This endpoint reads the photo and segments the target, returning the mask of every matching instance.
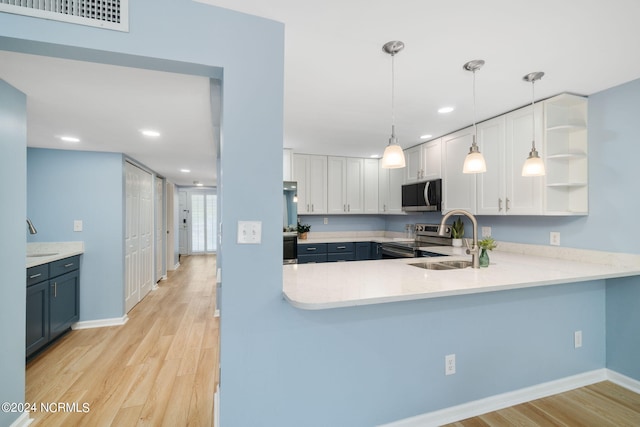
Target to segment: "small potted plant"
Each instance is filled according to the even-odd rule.
[[[462,247],[462,239],[464,235],[464,224],[459,217],[453,222],[451,229],[452,239],[452,247]]]
[[[489,263],[489,258],[487,250],[492,250],[496,248],[497,244],[492,237],[486,237],[478,242],[478,245],[481,250],[479,260],[480,267],[488,267]]]
[[[302,224],[299,220],[297,224],[297,229],[298,235],[300,240],[306,240],[311,227],[309,224]]]

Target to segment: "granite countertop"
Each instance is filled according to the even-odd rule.
[[[84,242],[80,241],[74,242],[45,242],[27,243],[26,268],[37,266],[84,253]]]
[[[444,260],[471,260],[460,248],[444,247],[426,247],[421,249],[447,254],[447,257],[427,258],[413,258],[313,264],[287,265],[283,266],[283,296],[296,308],[314,310],[440,297],[532,287],[640,275],[640,255],[608,253],[603,252],[507,243],[498,243],[503,250],[490,252],[491,265],[487,268],[476,269],[470,268],[442,271],[419,268],[409,264],[421,262],[436,262]]]

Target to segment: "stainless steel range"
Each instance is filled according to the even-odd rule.
[[[396,241],[381,243],[382,259],[399,258],[428,257],[438,256],[442,256],[441,254],[420,250],[419,247],[432,246],[452,246],[451,231],[450,226],[446,225],[444,236],[439,236],[440,224],[415,224],[415,240]]]

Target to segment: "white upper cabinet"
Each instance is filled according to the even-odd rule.
[[[293,180],[298,181],[298,214],[322,214],[327,213],[327,156],[299,154],[293,154]]]
[[[292,177],[293,175],[292,171],[293,167],[293,150],[285,148],[283,151],[283,181],[293,181]]]
[[[532,144],[533,132],[532,107],[528,106],[512,112],[506,115],[506,139],[505,146],[506,185],[504,213],[510,215],[541,215],[543,211],[543,189],[544,177],[522,177],[522,167],[529,154]],[[542,104],[536,104],[534,110],[536,127],[535,132],[536,147],[541,147],[543,139],[543,108]]]
[[[478,124],[478,144],[487,162],[487,172],[477,175],[478,196],[477,215],[588,215],[587,134],[587,98],[563,94],[536,104],[534,109],[528,106]],[[525,177],[521,175],[522,167],[531,149],[533,134],[532,110],[535,115],[535,137],[536,147],[545,164],[546,175],[539,177]]]
[[[544,102],[545,112],[545,133],[544,148],[541,154],[545,162],[546,169],[544,210],[546,215],[588,215],[588,172],[587,115],[588,102],[587,98],[568,94],[563,94],[549,99]]]
[[[442,137],[442,179],[443,195],[442,212],[443,214],[451,210],[458,209],[466,210],[472,213],[476,212],[476,174],[466,174],[462,173],[464,160],[472,143],[473,131],[473,127],[469,127],[449,135]]]
[[[502,116],[477,124],[478,136],[477,140],[480,150],[484,156],[487,164],[487,172],[477,175],[478,196],[477,205],[477,215],[540,215],[542,211],[542,177],[521,177],[521,168],[531,148],[532,132],[532,126],[531,107],[526,107]],[[536,117],[536,141],[541,141],[542,135],[542,105],[536,105],[535,111]]]
[[[364,213],[369,213],[373,214],[378,213],[379,195],[379,179],[378,175],[379,165],[379,160],[369,158],[371,159],[364,159]]]
[[[405,172],[404,168],[391,169],[387,169],[379,167],[378,172],[378,181],[379,185],[378,192],[379,196],[378,203],[378,212],[385,214],[402,214],[401,197],[402,185],[404,184]]]
[[[364,213],[364,159],[357,158],[339,157],[328,156],[328,206],[327,213],[335,214],[338,213]]]
[[[406,168],[406,174],[405,178],[407,183],[422,181],[441,178],[441,166],[442,162],[441,153],[441,139],[440,138],[405,150]]]

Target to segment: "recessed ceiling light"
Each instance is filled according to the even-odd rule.
[[[61,136],[60,138],[62,141],[74,143],[80,142],[80,139],[76,137],[68,136]]]
[[[422,135],[421,134],[420,139],[428,139],[432,137],[432,135],[430,134],[424,134],[426,135]]]
[[[180,169],[180,172],[185,173],[189,173],[192,171],[189,169]]]
[[[454,111],[454,107],[443,107],[438,110],[438,113],[444,114],[445,113],[449,113],[453,111]]]
[[[160,136],[160,132],[154,130],[148,129],[144,129],[140,131],[144,136],[151,137],[158,137]]]

